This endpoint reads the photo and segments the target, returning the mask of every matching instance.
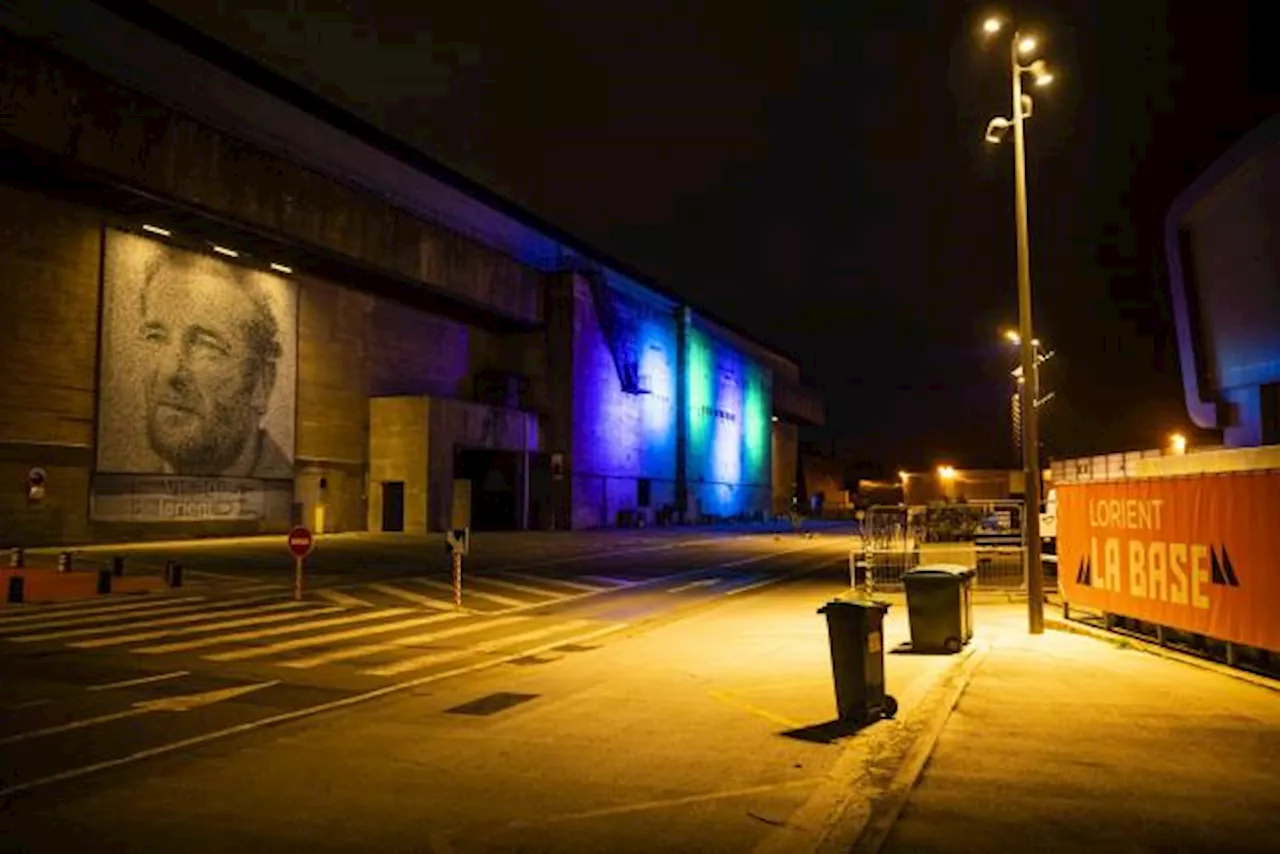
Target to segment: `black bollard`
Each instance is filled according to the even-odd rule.
[[[172,586],[173,567],[176,562],[171,559],[167,559],[165,562],[163,579],[164,577],[164,583],[167,587]]]
[[[7,598],[8,603],[24,603],[24,588],[25,580],[23,576],[11,576],[8,583]]]
[[[97,594],[110,594],[112,582],[112,571],[108,569],[103,569],[99,571],[97,581]]]
[[[124,575],[124,556],[114,556],[111,560],[111,569],[114,576],[119,577]]]
[[[170,571],[170,586],[174,588],[182,587],[182,565],[177,562],[173,562]]]
[[[57,568],[59,572],[67,572],[71,570],[72,553],[68,551],[64,551],[59,554],[58,559]]]
[[[24,555],[25,557],[24,549],[21,547],[16,547],[12,549],[10,557],[10,568],[23,568],[25,564]]]

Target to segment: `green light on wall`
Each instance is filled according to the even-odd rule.
[[[695,329],[690,329],[687,338],[688,356],[686,368],[687,374],[688,399],[686,416],[689,427],[690,452],[696,458],[705,449],[711,420],[705,414],[713,405],[712,354],[706,338]]]
[[[764,378],[758,369],[748,368],[745,384],[743,404],[743,422],[744,478],[747,482],[760,482],[763,476],[769,439],[769,422],[768,397],[765,393]]]

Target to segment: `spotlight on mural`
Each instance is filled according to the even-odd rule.
[[[97,465],[93,494],[93,518],[102,521],[258,520],[287,518],[292,494],[296,373],[296,291],[291,281],[123,232],[108,231],[104,275]]]

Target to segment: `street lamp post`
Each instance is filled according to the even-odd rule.
[[[1036,403],[1039,396],[1037,362],[1033,331],[1027,214],[1024,121],[1031,113],[1031,99],[1022,92],[1022,74],[1033,74],[1038,85],[1045,85],[1053,79],[1044,61],[1039,59],[1024,67],[1019,56],[1034,53],[1037,41],[1014,30],[1009,43],[1012,86],[1012,119],[995,118],[988,125],[986,140],[998,143],[1011,124],[1014,134],[1015,183],[1015,227],[1016,231],[1020,361],[1025,391],[1021,397],[1023,437],[1022,443],[1026,509],[1024,513],[1025,548],[1024,553],[1024,569],[1027,587],[1029,630],[1030,634],[1042,634],[1044,629],[1043,574],[1040,555],[1040,475]],[[1002,31],[1004,23],[992,17],[984,23],[984,31],[990,36]]]

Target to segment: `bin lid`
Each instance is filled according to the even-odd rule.
[[[834,598],[816,612],[822,614],[846,608],[861,608],[886,612],[890,607],[890,603],[878,600],[869,599],[861,596],[851,595]]]
[[[939,563],[919,566],[904,572],[904,576],[921,577],[962,577],[976,575],[976,569],[958,564]]]

